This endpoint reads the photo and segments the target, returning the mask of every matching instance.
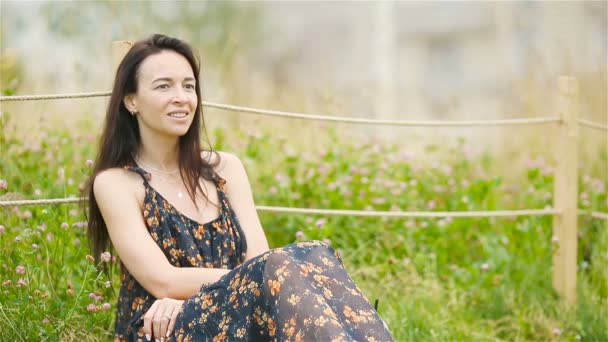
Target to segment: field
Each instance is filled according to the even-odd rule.
[[[398,341],[497,340],[531,340],[608,341],[608,228],[605,220],[579,216],[578,305],[570,308],[559,300],[551,285],[551,256],[557,242],[552,241],[552,217],[422,219],[368,218],[259,212],[272,248],[301,240],[326,239],[340,252],[347,269],[372,303],[378,299],[378,310]],[[435,163],[419,163],[416,156],[390,145],[367,141],[353,143],[333,134],[327,148],[304,151],[276,141],[266,132],[251,134],[217,129],[211,133],[214,148],[238,154],[248,170],[257,205],[368,210],[424,210],[451,211],[544,208],[552,204],[553,178],[551,163],[533,155],[512,181],[495,175],[496,157],[486,153],[470,155],[465,141],[454,146],[429,146],[424,153],[437,156]],[[0,335],[3,341],[59,340],[64,341],[111,340],[118,281],[117,267],[108,276],[98,271],[90,259],[82,208],[75,204],[12,207],[0,207]],[[0,200],[40,198],[77,197],[90,171],[89,161],[95,157],[96,132],[84,124],[79,133],[49,127],[37,133],[40,138],[29,140],[15,133],[10,124],[19,118],[3,112],[1,133]],[[598,172],[607,161],[606,151],[599,153],[595,163],[580,170],[579,207],[607,213],[606,176]]]

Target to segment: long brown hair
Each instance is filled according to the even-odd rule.
[[[99,148],[93,168],[92,174],[84,191],[88,197],[88,232],[91,248],[94,256],[98,262],[102,252],[106,251],[110,243],[108,231],[95,198],[93,190],[93,183],[96,176],[106,169],[135,164],[134,159],[137,154],[141,141],[139,130],[136,118],[130,114],[123,102],[124,95],[137,93],[138,70],[141,64],[148,56],[159,53],[164,50],[172,50],[185,57],[192,68],[195,80],[196,93],[198,97],[197,104],[192,123],[187,133],[179,138],[179,153],[178,157],[180,174],[184,180],[188,193],[196,205],[195,195],[200,192],[207,199],[202,189],[199,181],[202,176],[205,180],[216,181],[213,169],[220,161],[220,155],[215,153],[217,157],[213,164],[201,158],[200,129],[205,133],[202,137],[207,138],[202,111],[201,89],[199,79],[200,68],[199,59],[192,47],[182,40],[155,33],[149,38],[136,42],[127,53],[118,67],[106,115],[103,131],[99,141]],[[214,154],[209,143],[210,158]]]

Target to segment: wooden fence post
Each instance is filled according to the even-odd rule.
[[[112,76],[112,81],[114,80],[114,76],[116,73],[118,66],[126,54],[133,44],[133,41],[113,41],[112,44],[111,51],[113,78]]]
[[[559,127],[558,140],[554,147],[556,164],[554,179],[554,208],[562,212],[553,218],[553,240],[557,246],[553,256],[553,285],[557,292],[570,304],[576,303],[577,274],[577,234],[578,182],[578,125],[577,120],[579,108],[579,92],[577,79],[571,77],[561,76],[558,81],[558,98],[557,109],[562,121]]]

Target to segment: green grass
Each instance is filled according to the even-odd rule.
[[[608,228],[604,221],[583,216],[579,219],[578,304],[570,309],[559,299],[551,285],[551,260],[553,249],[550,217],[431,219],[395,219],[308,215],[259,212],[272,248],[299,240],[326,239],[342,254],[347,269],[371,301],[379,300],[379,311],[398,341],[507,340],[563,340],[608,341]],[[301,207],[389,210],[483,210],[541,208],[552,204],[552,174],[546,165],[530,165],[511,177],[518,182],[508,183],[500,176],[491,176],[499,163],[493,156],[482,154],[474,158],[466,154],[462,144],[450,147],[429,147],[427,154],[436,155],[439,165],[427,165],[409,157],[396,147],[367,143],[349,143],[332,135],[325,151],[286,148],[267,134],[249,135],[239,132],[215,131],[212,138],[217,149],[234,152],[241,157],[248,171],[257,204]],[[111,339],[119,278],[115,270],[107,277],[86,259],[88,251],[82,213],[77,205],[46,205],[0,209],[0,333],[5,341],[57,340],[70,341]],[[1,200],[79,196],[79,188],[90,172],[85,160],[94,158],[95,145],[94,132],[85,125],[79,135],[65,130],[45,130],[39,142],[17,138],[10,127],[8,115],[4,113],[0,144],[0,179],[6,180],[8,187],[0,191]],[[579,189],[582,207],[607,212],[606,175],[593,175],[582,169]],[[606,152],[602,150],[599,157],[598,163],[606,163]],[[102,303],[111,303],[112,309],[101,310]],[[92,304],[99,311],[89,312],[86,308]],[[23,275],[17,272],[18,265],[25,268]]]

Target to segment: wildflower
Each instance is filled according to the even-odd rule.
[[[431,210],[435,208],[436,208],[436,204],[435,201],[431,200],[427,203],[427,208]]]
[[[86,255],[86,257],[85,257],[87,261],[92,262],[94,262],[94,257],[90,255]]]
[[[59,180],[63,181],[65,176],[65,172],[64,168],[59,168],[57,173]]]
[[[97,294],[93,293],[89,293],[89,298],[92,300],[96,300],[97,298]]]
[[[3,293],[5,294],[3,295],[8,295],[9,293],[10,292],[5,290]]]
[[[86,309],[88,310],[86,311],[92,312],[96,312],[98,309],[96,305],[94,304],[89,304]]]
[[[375,197],[371,200],[373,204],[379,205],[384,204],[386,200],[384,198],[380,197]]]
[[[107,310],[111,309],[111,304],[109,303],[104,303],[101,307],[102,310]]]
[[[553,244],[557,244],[559,241],[559,237],[554,235],[551,240]]]
[[[17,283],[17,287],[20,287],[28,285],[28,283],[26,279],[24,278],[20,278]]]
[[[71,296],[74,295],[74,290],[70,288],[66,290],[67,295]]]
[[[80,246],[80,240],[79,238],[75,238],[73,242],[74,246],[76,246],[76,247]]]
[[[428,222],[424,221],[422,223],[421,221],[420,227],[423,228],[427,228],[428,226]]]
[[[322,228],[326,223],[326,219],[322,218],[320,219],[319,219],[315,222],[315,226],[318,228]]]
[[[300,231],[297,231],[295,234],[296,239],[302,239],[304,236],[304,232]]]
[[[42,195],[42,191],[39,189],[35,189],[34,191],[34,195],[36,196],[40,196]]]
[[[45,231],[47,227],[46,228],[46,224],[40,224],[42,225],[38,225],[37,228],[37,229],[41,231]]]
[[[269,188],[268,192],[271,194],[276,194],[278,191],[276,187],[274,186],[273,186]]]
[[[17,236],[14,241],[16,242],[20,242],[21,241],[21,237]]]
[[[416,179],[412,179],[409,183],[410,186],[416,186],[418,183]]]
[[[70,215],[75,217],[76,216],[78,215],[78,210],[76,209],[71,209],[69,212]]]
[[[597,193],[601,194],[605,193],[606,189],[605,184],[602,180],[598,179],[594,179],[592,183],[593,190]]]
[[[553,329],[553,335],[556,336],[560,336],[562,334],[562,330],[560,328],[557,328]]]
[[[488,263],[483,263],[482,265],[481,263],[480,269],[483,271],[487,271],[491,268],[490,267]]]
[[[12,283],[12,281],[10,280],[6,280],[1,284],[4,286],[10,286]]]
[[[8,187],[8,182],[6,180],[2,179],[0,179],[0,190],[6,190]]]
[[[32,218],[32,214],[31,211],[27,210],[23,212],[22,211],[21,216],[22,218],[27,219]]]
[[[87,167],[92,167],[93,165],[93,160],[89,159],[87,159],[86,162]]]
[[[109,288],[111,287],[111,283],[110,281],[106,281],[104,285],[106,287],[104,288]]]
[[[52,241],[54,239],[54,235],[52,233],[48,233],[46,236],[46,240],[48,241]]]
[[[6,233],[5,232],[5,227],[2,225],[0,225],[0,234]]]
[[[18,274],[25,274],[26,272],[26,268],[24,266],[20,265],[18,267],[17,265],[16,272]]]
[[[415,227],[416,223],[415,220],[411,219],[407,221],[406,226],[407,228],[411,228]]]
[[[65,222],[62,222],[60,226],[62,229],[66,229],[69,228],[69,224]]]
[[[100,257],[101,261],[106,262],[106,263],[111,261],[112,256],[111,255],[109,252],[103,252]]]
[[[549,166],[545,166],[541,171],[541,175],[545,176],[549,176],[553,174],[554,172],[554,168]]]
[[[42,324],[49,324],[50,320],[49,322],[48,318],[45,317],[42,321]]]

